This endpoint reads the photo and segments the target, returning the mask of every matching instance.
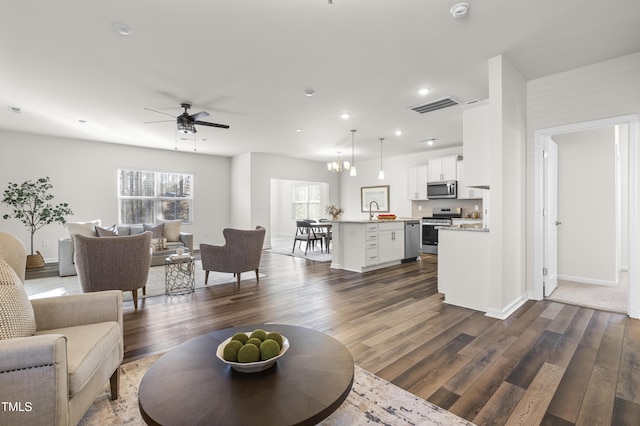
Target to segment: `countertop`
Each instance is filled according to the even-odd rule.
[[[477,232],[489,232],[489,228],[483,228],[481,224],[479,226],[475,225],[471,225],[447,226],[438,226],[434,229],[452,231]]]
[[[404,217],[399,217],[395,219],[375,219],[370,220],[366,219],[340,220],[332,223],[374,223],[397,222],[401,222],[416,221],[420,222],[421,218]]]

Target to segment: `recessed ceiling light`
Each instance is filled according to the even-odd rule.
[[[113,26],[114,31],[118,34],[123,36],[127,36],[131,35],[133,31],[132,30],[128,25],[121,23],[114,23]]]
[[[421,89],[420,89],[418,93],[422,96],[423,96],[427,95],[430,91],[430,89],[428,88],[423,88]]]
[[[424,140],[419,142],[425,144],[429,146],[435,145],[434,144],[436,140],[435,138],[433,138],[431,139]]]
[[[341,114],[341,118],[346,120],[346,119],[350,118],[350,114],[346,112],[345,112]]]
[[[396,130],[395,133],[396,136],[400,136],[402,135],[402,131],[400,130]]]
[[[12,106],[8,106],[9,111],[14,112],[12,113],[17,113],[17,114],[21,113],[21,108],[19,107]]]
[[[300,133],[301,131],[302,133],[302,129],[296,129],[296,132]]]
[[[452,6],[452,7],[450,11],[454,18],[460,18],[464,17],[467,13],[470,7],[469,3],[465,2],[459,2]]]
[[[306,90],[305,88],[304,94],[309,97],[314,96],[316,92],[315,91],[313,88],[307,88]]]

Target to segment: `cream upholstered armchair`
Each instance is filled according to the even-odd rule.
[[[22,278],[25,272],[26,252],[22,242],[10,234],[0,232],[0,401],[4,402],[0,413],[0,424],[15,425],[74,425],[78,423],[108,380],[110,380],[112,399],[118,399],[119,375],[119,366],[123,359],[123,328],[122,295],[121,291],[112,291],[37,299],[29,301],[24,291]]]
[[[205,271],[205,285],[208,283],[209,271],[233,273],[237,279],[237,287],[239,291],[242,272],[255,271],[256,276],[256,280],[259,284],[259,267],[264,241],[266,231],[264,227],[258,225],[255,230],[242,230],[230,228],[223,229],[223,235],[225,239],[225,246],[220,246],[205,244],[200,244],[200,251],[202,266]]]
[[[151,231],[136,235],[105,237],[92,237],[79,234],[74,237],[76,264],[79,280],[84,293],[108,290],[132,291],[134,308],[138,308],[138,289],[141,288],[146,295],[146,285],[148,278],[151,261]]]

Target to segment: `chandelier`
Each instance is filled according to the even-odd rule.
[[[350,163],[347,161],[342,161],[340,154],[342,153],[338,152],[338,157],[337,161],[327,163],[327,168],[329,172],[334,172],[339,173],[345,171],[349,171],[351,167]]]

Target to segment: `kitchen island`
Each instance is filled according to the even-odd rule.
[[[481,311],[487,312],[489,305],[489,233],[488,229],[477,227],[461,227],[444,227],[438,228],[439,234],[438,257],[438,292],[443,293],[445,303]]]
[[[357,272],[365,272],[400,264],[405,258],[405,223],[418,221],[418,218],[398,218],[393,220],[344,220],[332,222],[332,261],[331,268],[347,270]]]

